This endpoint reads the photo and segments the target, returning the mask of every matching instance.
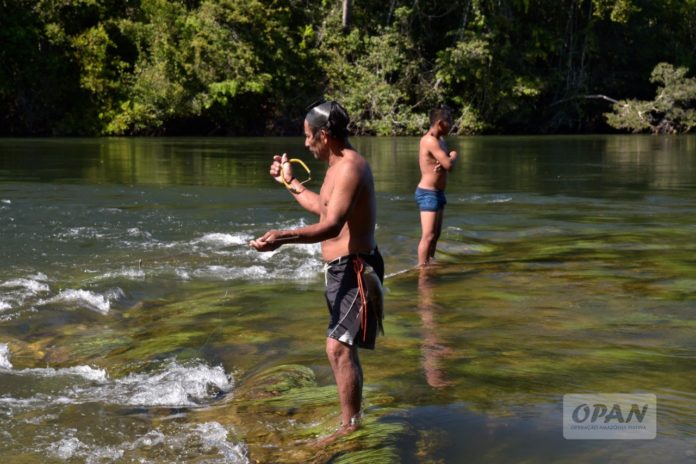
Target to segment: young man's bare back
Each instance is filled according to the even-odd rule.
[[[441,233],[444,207],[446,203],[444,192],[447,182],[448,173],[453,169],[458,154],[454,151],[449,152],[443,136],[448,134],[452,124],[451,113],[445,107],[431,111],[430,118],[431,125],[426,134],[421,138],[419,146],[419,165],[421,172],[421,178],[415,193],[415,198],[420,210],[422,233],[418,248],[418,264],[422,266],[430,263],[434,256],[438,239]]]

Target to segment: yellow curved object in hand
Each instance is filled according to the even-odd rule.
[[[285,162],[299,164],[304,168],[307,173],[307,179],[300,181],[301,184],[305,184],[307,182],[311,180],[311,172],[307,165],[300,159],[296,158],[291,158],[293,159],[289,159]],[[286,188],[291,189],[291,187],[289,183],[285,180],[285,176],[281,174],[281,178]]]

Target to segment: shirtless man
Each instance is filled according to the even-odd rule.
[[[415,193],[415,198],[420,210],[420,214],[422,229],[422,236],[418,246],[418,265],[423,266],[429,264],[434,256],[438,239],[440,237],[443,219],[443,213],[446,200],[444,193],[447,181],[447,173],[453,169],[458,154],[454,151],[449,152],[444,138],[450,131],[452,124],[452,118],[450,110],[446,108],[435,108],[430,113],[430,127],[426,134],[421,138],[419,146],[419,164],[421,172],[421,178]]]
[[[303,208],[319,217],[319,222],[308,226],[289,230],[270,230],[260,237],[250,242],[250,246],[259,251],[272,251],[284,244],[320,242],[326,275],[326,299],[330,314],[330,322],[327,330],[326,351],[336,380],[341,407],[342,424],[338,433],[346,433],[356,429],[359,424],[362,397],[363,375],[356,347],[374,349],[377,330],[383,332],[382,287],[384,264],[375,242],[376,206],[373,176],[368,163],[348,142],[348,114],[338,102],[325,102],[311,109],[304,120],[305,147],[318,159],[329,163],[319,194],[309,190],[294,177],[286,154],[274,156],[269,173],[276,181],[287,186],[294,198]]]

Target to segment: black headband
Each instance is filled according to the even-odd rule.
[[[315,130],[325,128],[330,135],[335,138],[345,138],[348,134],[348,128],[349,118],[345,109],[337,101],[327,101],[319,104],[313,107],[307,114],[306,119],[310,127]]]

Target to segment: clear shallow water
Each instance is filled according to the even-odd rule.
[[[376,444],[360,437],[356,449],[340,447],[313,456],[315,461],[350,462],[491,462],[602,462],[619,458],[635,462],[689,462],[696,459],[694,388],[696,269],[693,239],[696,207],[696,137],[528,137],[451,139],[462,158],[450,180],[438,268],[425,277],[412,270],[420,228],[412,194],[418,179],[414,138],[357,138],[353,144],[371,160],[378,191],[378,239],[387,264],[387,334],[374,353],[364,352],[367,430],[382,438]],[[66,139],[0,140],[0,415],[3,419],[0,455],[23,462],[303,462],[296,439],[338,411],[323,347],[325,319],[319,246],[287,246],[270,255],[252,252],[246,242],[269,228],[291,227],[313,222],[266,173],[270,155],[285,151],[307,160],[317,180],[325,168],[303,151],[300,138],[269,139]],[[562,438],[562,395],[575,392],[651,392],[658,396],[658,436],[650,441],[570,441]],[[244,389],[264,369],[296,363],[312,369],[329,409],[317,409],[317,397],[296,399],[293,413],[279,414],[252,408]]]

